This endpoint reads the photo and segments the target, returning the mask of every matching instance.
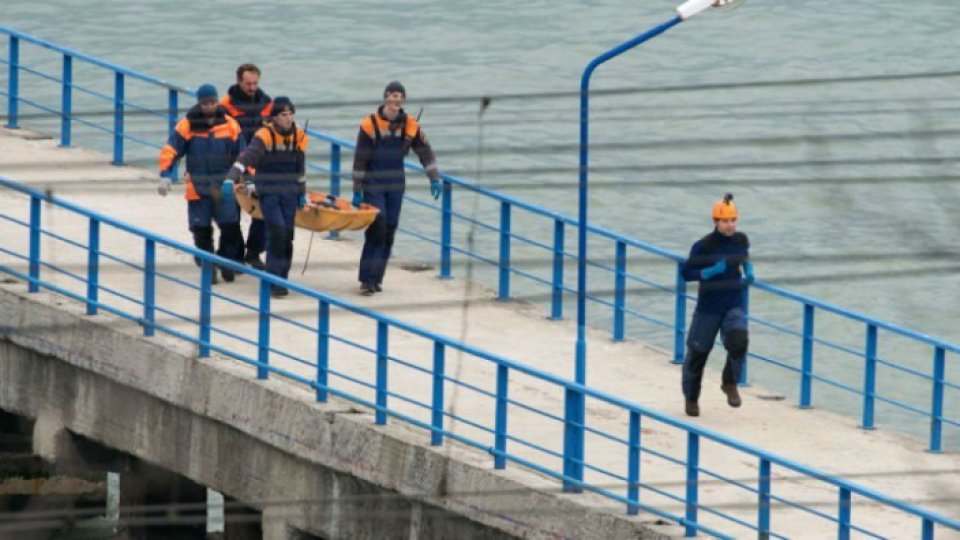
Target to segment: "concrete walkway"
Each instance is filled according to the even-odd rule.
[[[800,410],[786,402],[757,399],[769,393],[756,386],[744,390],[744,407],[734,410],[725,406],[717,370],[708,370],[697,424],[812,467],[847,478],[870,488],[960,520],[960,454],[928,454],[922,442],[882,429],[867,431],[856,428],[857,420],[818,410]],[[384,292],[368,298],[357,295],[356,268],[362,236],[354,233],[337,242],[316,234],[308,273],[299,275],[310,236],[301,232],[296,238],[293,278],[299,283],[565,378],[571,376],[576,325],[572,321],[545,321],[539,308],[516,302],[495,302],[493,291],[459,280],[438,280],[432,272],[405,272],[395,261],[387,275]],[[26,131],[0,129],[0,175],[51,192],[82,206],[190,245],[182,190],[162,199],[156,194],[154,172],[110,165],[106,156],[85,150],[58,148],[54,140],[28,140]],[[680,370],[665,352],[637,342],[612,343],[607,332],[596,331],[589,334],[590,386],[681,418]],[[773,493],[836,516],[837,490],[773,467]],[[890,537],[919,537],[921,522],[854,497],[853,522]],[[753,523],[756,495],[701,476],[700,502]],[[704,441],[701,466],[755,487],[758,463],[744,454]],[[529,377],[512,374],[510,398],[558,416],[563,416],[563,394]],[[558,424],[513,407],[510,419],[511,433],[561,452],[562,430]],[[775,503],[772,524],[775,530],[791,537],[833,537],[835,529],[822,521]],[[492,426],[492,401],[464,388],[447,385],[448,411]],[[449,375],[492,391],[496,373],[487,362],[449,352],[446,362]],[[682,497],[684,469],[644,454],[641,481]],[[372,355],[337,342],[331,350],[331,368],[366,381],[374,381]],[[676,429],[646,420],[642,430],[644,446],[680,459],[686,455],[686,437]],[[255,341],[257,321],[253,313],[225,301],[214,301],[214,324]],[[587,440],[587,461],[625,476],[626,452],[621,445],[593,435]],[[334,309],[330,328],[334,334],[374,347],[375,328],[371,321]],[[431,367],[432,343],[397,332],[390,337],[391,355],[427,369]],[[274,324],[271,338],[293,356],[315,357],[315,337],[290,325]],[[620,411],[601,403],[589,402],[588,426],[626,439],[628,420]],[[140,298],[141,273],[102,258],[102,284]],[[157,297],[163,308],[196,317],[197,295],[173,283],[162,282]],[[391,366],[391,386],[429,402],[429,377],[412,369]],[[46,237],[42,249],[58,264],[83,276],[86,252]],[[142,242],[104,227],[101,250],[139,262],[143,251]],[[67,213],[45,208],[44,225],[85,244],[87,223]],[[161,247],[156,256],[162,271],[195,283],[197,271],[188,257]],[[274,302],[274,311],[314,327],[316,302],[294,296]],[[218,285],[215,290],[255,306],[257,289],[252,278],[240,276],[235,283]],[[0,246],[26,253],[26,230],[5,220],[0,223]],[[0,212],[26,219],[29,210],[22,195],[0,193]],[[511,442],[508,449],[538,463],[558,468],[556,458]],[[682,505],[644,490],[641,501],[682,515]],[[701,510],[700,520],[743,538],[750,533]],[[274,365],[310,378],[314,368],[275,358]],[[253,347],[217,334],[213,342],[255,354]],[[392,398],[391,404],[420,419],[430,418],[420,409]],[[622,483],[588,472],[587,478],[622,493]],[[610,507],[611,512],[623,513],[622,506],[605,499],[583,496],[586,503]],[[488,435],[462,423],[450,427],[458,433],[480,438]],[[193,334],[194,328],[168,316],[157,321]],[[58,275],[55,282],[83,294],[78,281]],[[0,263],[23,270],[24,263],[0,252]],[[371,391],[345,383],[342,388],[372,399]],[[173,348],[190,349],[183,341],[161,335]],[[937,538],[960,537],[960,532],[940,530]],[[540,489],[558,489],[556,481],[544,480]],[[42,275],[47,280],[55,274],[44,268]],[[7,283],[4,287],[23,288],[23,283]],[[103,300],[117,298],[101,292]]]

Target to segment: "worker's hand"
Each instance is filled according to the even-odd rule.
[[[363,201],[363,195],[361,191],[354,191],[351,203],[353,207],[360,207]]]
[[[742,266],[743,272],[742,282],[746,284],[752,284],[755,280],[754,270],[752,264],[749,260],[744,262]]]
[[[701,280],[709,280],[723,273],[726,269],[726,260],[721,260],[710,267],[704,268],[701,272]]]
[[[299,195],[298,202],[298,209],[300,209],[304,208],[307,204],[307,196],[304,192]]]
[[[235,200],[234,187],[234,180],[226,179],[222,184],[220,190],[221,199],[226,202],[231,202]]]
[[[158,194],[165,197],[170,191],[172,187],[172,183],[170,179],[166,177],[161,177],[158,185],[157,190]]]
[[[439,199],[442,192],[442,183],[437,180],[430,180],[430,192],[432,196],[435,200]]]

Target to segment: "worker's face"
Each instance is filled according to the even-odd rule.
[[[273,122],[281,131],[285,131],[291,128],[294,122],[294,114],[289,111],[285,111],[280,113],[275,116]]]
[[[260,76],[259,74],[253,71],[246,71],[242,73],[241,77],[238,81],[238,84],[241,90],[247,95],[251,96],[255,94],[258,88]]]
[[[736,218],[732,219],[723,219],[715,220],[716,222],[717,230],[722,234],[726,236],[732,236],[736,231]]]
[[[206,116],[213,116],[216,112],[218,106],[218,102],[216,98],[209,98],[198,101],[202,112]]]
[[[391,92],[384,97],[384,112],[387,117],[392,117],[399,113],[405,102],[405,95],[400,92]]]

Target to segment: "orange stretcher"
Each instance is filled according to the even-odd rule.
[[[380,210],[372,205],[364,203],[358,208],[352,206],[349,200],[332,196],[321,192],[308,192],[307,197],[308,201],[305,207],[297,211],[295,218],[295,226],[314,231],[364,230],[374,221]],[[240,207],[254,218],[262,219],[262,213],[258,199],[250,196],[245,187],[238,185],[235,189],[236,199]]]

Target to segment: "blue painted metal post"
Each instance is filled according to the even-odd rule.
[[[930,451],[938,453],[942,451],[942,441],[941,443],[944,404],[945,354],[945,349],[941,347],[935,347],[934,359],[933,382],[931,416]]]
[[[114,120],[114,127],[113,148],[114,152],[113,165],[123,165],[124,159],[124,74],[120,72],[115,72]]]
[[[87,315],[97,315],[97,308],[99,285],[99,256],[100,246],[99,221],[95,219],[91,218],[89,222],[88,248],[86,312]]]
[[[504,469],[506,466],[506,458],[508,406],[508,379],[509,371],[507,366],[498,363],[497,374],[496,403],[495,424],[495,446],[494,463],[495,469]]]
[[[172,88],[168,90],[168,133],[171,133],[175,130],[179,115],[178,106],[178,94],[177,90]],[[170,177],[171,181],[177,182],[178,176],[179,163],[176,163],[171,170]]]
[[[838,540],[849,540],[851,531],[851,519],[852,515],[851,500],[851,492],[846,488],[840,488],[839,495],[838,522]]]
[[[568,387],[565,393],[564,451],[564,471],[563,490],[567,492],[578,493],[582,492],[584,435],[583,425],[585,397],[580,391]]]
[[[742,368],[741,367],[740,379],[738,382],[738,386],[748,386],[748,381],[749,353],[744,358]],[[749,307],[750,303],[750,286],[743,289],[743,310],[748,321],[749,321],[749,315],[750,311]]]
[[[637,515],[639,512],[639,499],[640,479],[641,435],[641,415],[637,412],[631,410],[629,420],[629,433],[628,437],[629,441],[628,452],[628,474],[627,499],[635,504],[628,504],[627,509],[628,515]]]
[[[864,388],[862,424],[861,428],[870,430],[874,428],[875,393],[876,377],[877,355],[877,327],[870,323],[867,327],[864,379]]]
[[[921,536],[922,540],[934,540],[934,522],[928,519],[922,519],[922,532]]]
[[[625,332],[625,305],[626,283],[626,244],[622,241],[616,241],[615,266],[614,313],[613,341],[623,341]]]
[[[386,323],[382,321],[377,321],[376,368],[376,401],[377,409],[375,413],[375,423],[378,425],[385,425],[387,420],[388,374],[388,327]]]
[[[443,343],[434,341],[433,373],[432,414],[431,423],[433,430],[431,433],[431,444],[434,446],[441,446],[443,441],[444,415],[445,404],[444,404],[445,370],[445,347]]]
[[[341,146],[337,143],[331,141],[330,170],[330,183],[329,194],[339,198],[341,191]],[[339,238],[339,232],[335,230],[330,230],[328,239],[335,240]]]
[[[439,278],[448,280],[451,276],[452,229],[452,191],[453,185],[441,177],[442,181],[441,207],[441,242],[440,265],[440,273]]]
[[[64,53],[62,69],[61,131],[61,147],[69,147],[71,144],[72,99],[72,72],[72,56]]]
[[[505,201],[501,201],[500,230],[499,277],[499,289],[498,300],[504,301],[509,300],[510,292],[510,256],[511,222],[511,204]]]
[[[215,270],[212,263],[203,259],[201,269],[200,304],[199,327],[199,358],[210,357],[211,326],[212,282],[213,273]]]
[[[19,59],[19,47],[20,41],[18,37],[10,35],[9,54],[8,89],[7,93],[8,97],[8,119],[5,127],[13,129],[19,127],[18,122],[19,79],[19,72],[20,68]]]
[[[673,364],[682,364],[684,360],[685,349],[686,301],[687,292],[686,289],[686,282],[683,278],[682,273],[682,262],[677,263],[675,294],[675,324],[674,331],[675,335]]]
[[[686,506],[685,519],[686,523],[685,536],[689,537],[696,536],[697,529],[698,499],[699,448],[699,435],[692,432],[688,432],[687,464],[686,473],[686,495],[685,502]]]
[[[151,239],[146,239],[145,243],[144,266],[144,291],[143,334],[148,337],[155,335],[155,286],[156,264],[156,254],[155,241]]]
[[[31,195],[29,237],[29,273],[30,281],[28,285],[28,292],[33,293],[38,292],[40,288],[39,281],[40,270],[41,230],[41,199],[37,196]]]
[[[771,523],[770,517],[771,503],[771,464],[769,460],[761,458],[759,472],[758,495],[758,538],[769,538]]]
[[[811,396],[812,392],[813,370],[813,353],[815,329],[814,306],[811,304],[804,304],[802,338],[802,362],[801,373],[800,408],[805,409],[812,407],[812,401]]]
[[[330,307],[327,301],[319,300],[318,325],[318,352],[316,400],[319,402],[326,402],[328,399],[328,383],[329,377],[328,368],[329,364],[330,318]]]
[[[260,280],[259,289],[258,322],[258,339],[257,378],[261,380],[267,379],[269,374],[270,342],[270,324],[271,320],[270,315],[271,304],[270,289],[270,283],[264,280]]]
[[[564,260],[564,243],[565,237],[564,226],[564,222],[558,219],[554,225],[554,242],[553,265],[551,314],[551,320],[562,320],[563,302]]]

